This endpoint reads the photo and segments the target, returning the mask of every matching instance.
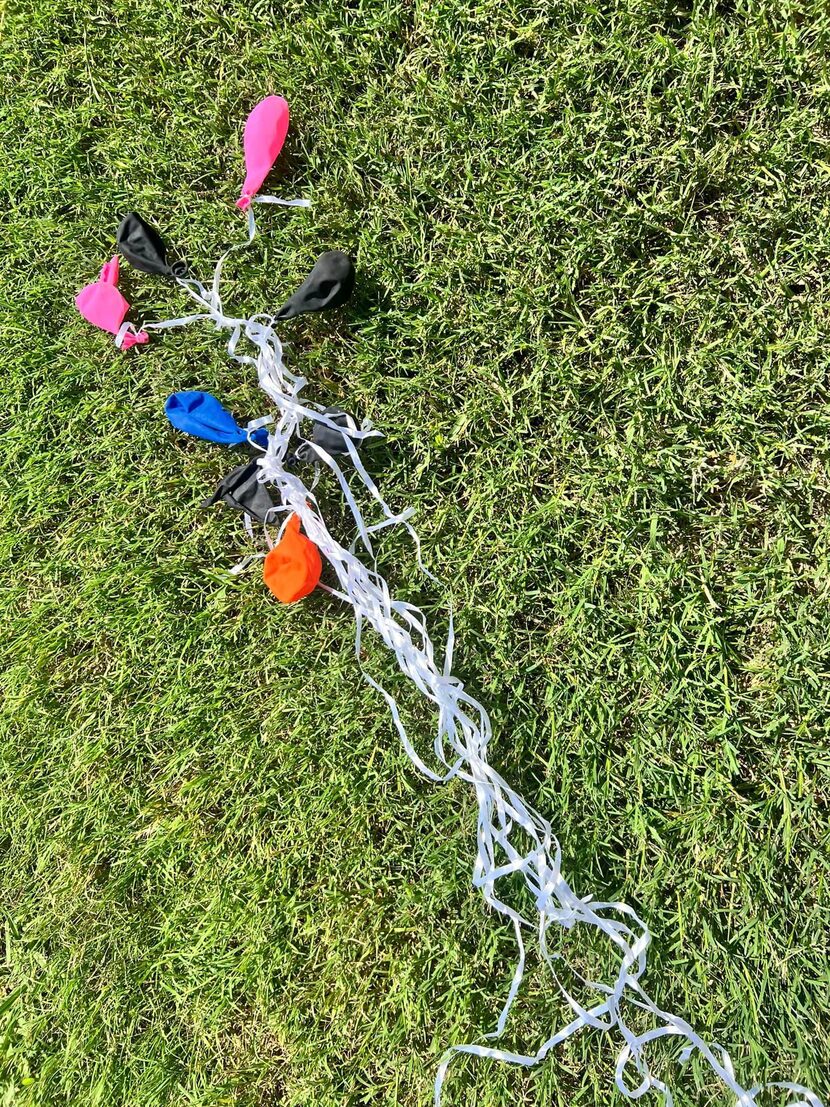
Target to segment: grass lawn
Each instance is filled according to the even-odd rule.
[[[226,571],[250,549],[238,515],[198,505],[233,462],[227,451],[173,433],[161,411],[170,391],[205,387],[246,418],[269,410],[253,376],[230,364],[210,327],[168,333],[125,355],[75,314],[71,299],[111,254],[119,216],[136,208],[206,277],[223,246],[243,237],[241,127],[250,106],[271,91],[290,100],[293,130],[268,191],[314,199],[311,212],[259,209],[260,237],[227,267],[226,302],[241,314],[279,305],[325,248],[344,248],[357,259],[359,291],[343,313],[284,324],[287,356],[319,401],[345,404],[389,434],[369,462],[392,506],[414,505],[427,563],[447,584],[443,593],[420,578],[407,542],[390,537],[380,564],[399,594],[429,609],[440,637],[450,599],[456,613],[456,671],[492,711],[494,765],[553,821],[575,890],[637,907],[656,934],[646,984],[656,999],[729,1047],[742,1080],[797,1079],[827,1095],[830,1064],[830,735],[830,352],[830,13],[824,0],[560,0],[327,0],[286,3],[16,0],[3,20],[2,289],[2,733],[0,737],[0,901],[4,923],[0,1016],[1,1107],[427,1106],[442,1049],[492,1027],[509,983],[514,943],[470,886],[476,808],[464,783],[436,789],[411,769],[381,698],[358,676],[350,611],[323,593],[286,609],[269,597],[256,570],[234,579]],[[531,1072],[460,1061],[449,1077],[446,1105],[613,1105],[614,1042],[588,1031]],[[504,1044],[532,1050],[569,1016],[534,962]],[[124,268],[123,292],[149,321],[186,310],[180,290]],[[367,665],[400,699],[420,740],[431,741],[431,721],[379,645],[367,639]],[[670,1049],[655,1056],[685,1105],[720,1103],[703,1068],[675,1071]],[[584,965],[605,958],[574,935],[566,948]],[[336,533],[340,494],[325,482],[319,491]]]

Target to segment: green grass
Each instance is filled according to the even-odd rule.
[[[303,319],[282,328],[292,365],[309,377],[309,395],[371,417],[389,438],[371,462],[392,505],[414,504],[428,564],[447,582],[444,595],[420,580],[405,542],[387,541],[380,564],[401,594],[427,604],[441,632],[452,599],[458,638],[455,670],[493,711],[493,763],[553,820],[575,889],[637,906],[657,936],[646,981],[655,997],[727,1045],[744,1080],[796,1078],[830,1092],[829,547],[830,16],[821,0],[611,0],[606,4],[443,0],[190,4],[18,0],[3,21],[2,296],[3,733],[0,743],[0,898],[5,920],[0,1027],[0,1102],[5,1106],[426,1105],[442,1048],[492,1027],[510,976],[512,941],[470,887],[475,807],[463,784],[438,790],[413,773],[379,697],[358,678],[349,612],[321,593],[290,609],[271,601],[256,571],[234,580],[225,571],[249,549],[238,518],[197,506],[231,462],[226,451],[174,434],[161,414],[165,395],[182,387],[214,390],[242,417],[268,410],[252,376],[228,363],[216,333],[191,327],[124,356],[75,314],[71,298],[110,255],[119,215],[133,207],[154,221],[200,275],[244,226],[232,206],[241,180],[240,128],[260,95],[281,91],[292,105],[293,129],[271,191],[314,198],[311,213],[263,210],[256,245],[228,266],[227,303],[245,313],[280,303],[324,247],[350,250],[360,270],[358,295],[339,318]],[[449,1078],[447,1105],[614,1105],[612,1042],[588,1032],[532,1073],[460,1062]],[[535,968],[505,1042],[532,1048],[567,1016]],[[180,313],[185,301],[172,286],[125,271],[124,292],[148,319]],[[366,659],[407,707],[421,741],[431,738],[426,715],[377,645]],[[679,1104],[719,1103],[703,1070],[691,1068]],[[342,512],[335,488],[320,490],[333,520]],[[609,961],[570,938],[575,957]]]

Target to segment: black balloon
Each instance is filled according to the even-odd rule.
[[[124,217],[117,232],[117,246],[120,252],[135,268],[145,273],[171,277],[184,276],[187,271],[186,263],[180,262],[169,265],[166,258],[166,246],[158,231],[133,211]]]
[[[315,422],[312,431],[311,441],[333,456],[349,455],[349,451],[346,439],[346,435],[319,422]],[[324,409],[324,413],[337,425],[344,428],[355,427],[355,422],[348,414],[337,408],[328,407]],[[295,451],[295,459],[301,462],[319,461],[319,457],[306,441]],[[358,448],[358,443],[353,440],[353,444]]]
[[[269,518],[268,513],[276,506],[264,484],[257,479],[260,471],[257,461],[254,459],[236,467],[222,479],[213,495],[204,501],[202,506],[209,506],[223,501],[235,509],[245,512],[259,521],[266,522]],[[274,519],[272,511],[270,518]]]
[[[304,313],[317,312],[340,306],[348,300],[354,288],[355,280],[355,272],[353,263],[349,256],[340,251],[327,251],[320,256],[305,281],[277,312],[276,319],[289,319]]]

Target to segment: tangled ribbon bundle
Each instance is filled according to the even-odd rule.
[[[452,673],[454,635],[451,621],[442,665],[437,659],[423,611],[415,605],[395,599],[377,567],[372,538],[386,527],[403,526],[412,537],[420,570],[435,580],[422,564],[419,539],[409,520],[412,512],[391,510],[360,458],[359,444],[379,433],[364,423],[361,427],[304,398],[306,380],[286,368],[273,314],[258,314],[246,319],[226,314],[220,294],[220,280],[227,253],[218,261],[210,288],[189,276],[173,276],[196,304],[196,313],[142,326],[141,334],[206,321],[228,334],[227,353],[234,362],[255,369],[259,384],[275,406],[276,414],[249,422],[246,433],[258,467],[257,480],[269,486],[276,514],[286,512],[285,538],[313,545],[337,577],[337,586],[326,590],[353,608],[356,622],[355,651],[361,668],[361,638],[368,625],[394,654],[401,670],[435,708],[436,726],[431,765],[410,740],[394,696],[363,670],[364,679],[385,699],[407,755],[422,775],[439,784],[457,778],[472,786],[478,809],[473,885],[480,888],[485,902],[513,926],[518,952],[510,988],[495,1027],[481,1042],[454,1045],[445,1052],[435,1076],[434,1100],[439,1107],[450,1061],[460,1053],[529,1067],[539,1063],[555,1047],[586,1027],[615,1033],[621,1041],[614,1080],[620,1092],[633,1101],[653,1089],[668,1107],[674,1102],[670,1087],[650,1070],[647,1047],[660,1038],[678,1039],[681,1064],[697,1052],[741,1107],[756,1105],[767,1088],[782,1093],[779,1101],[793,1107],[823,1107],[818,1095],[791,1081],[745,1087],[737,1080],[729,1054],[719,1045],[707,1043],[687,1021],[660,1008],[642,986],[651,936],[646,924],[624,903],[595,901],[591,895],[577,895],[562,872],[562,851],[549,822],[517,793],[489,763],[488,750],[492,729],[486,710]],[[529,1054],[498,1046],[523,980],[527,938],[535,932],[541,955],[572,1014],[569,1021]],[[349,548],[330,534],[313,486],[308,488],[291,463],[292,442],[301,439],[305,454],[334,474],[357,530]],[[553,931],[582,925],[606,939],[619,958],[615,975],[609,981],[588,980],[549,946]],[[346,456],[382,518],[367,524],[337,456]],[[310,591],[319,576],[319,562],[302,546],[310,575],[282,598],[291,601]],[[320,444],[326,436],[301,436],[303,420],[341,436],[345,448],[330,452]],[[503,888],[518,873],[536,911],[521,910]],[[252,204],[287,202],[246,195],[249,245],[257,233]],[[580,1003],[563,979],[567,974],[591,1000]],[[356,555],[360,543],[372,568]],[[648,1025],[635,1031],[629,1022],[636,1013],[637,1026]]]

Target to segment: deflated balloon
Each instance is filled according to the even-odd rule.
[[[340,306],[348,300],[354,288],[355,282],[355,272],[353,262],[348,255],[340,251],[327,251],[320,256],[305,281],[277,312],[276,319],[289,319],[301,314],[322,311]]]
[[[136,268],[144,273],[171,277],[184,276],[188,270],[184,262],[179,262],[169,265],[166,258],[166,246],[156,229],[149,224],[136,213],[132,212],[124,216],[117,233],[117,246],[122,255]]]
[[[189,435],[224,445],[237,445],[248,441],[247,431],[239,426],[231,414],[213,395],[202,391],[186,391],[171,394],[165,402],[165,413],[173,426]],[[264,449],[267,445],[268,433],[264,426],[252,432],[251,439]]]
[[[245,158],[246,175],[241,194],[236,206],[242,210],[247,209],[270,171],[283,146],[289,125],[289,110],[287,102],[280,96],[269,96],[257,104],[249,115],[245,125],[243,142]]]
[[[332,456],[339,456],[350,455],[345,434],[322,423],[315,422],[312,430],[311,441]],[[357,428],[353,418],[339,408],[327,407],[324,412],[334,424],[347,429]],[[307,442],[303,442],[294,454],[297,461],[304,462],[312,462],[320,458]],[[354,442],[356,449],[359,443]]]
[[[204,501],[202,506],[208,506],[221,502],[246,513],[261,522],[266,522],[272,509],[276,506],[264,484],[259,481],[258,477],[261,471],[255,458],[235,468],[222,479],[213,495]]]
[[[119,271],[119,257],[115,256],[104,265],[98,280],[84,287],[77,295],[75,301],[77,309],[86,320],[101,329],[117,336],[131,306],[118,289]],[[145,331],[134,332],[125,334],[122,341],[123,348],[129,349],[131,345],[147,343],[149,337]]]
[[[298,515],[294,514],[288,520],[283,536],[266,557],[263,568],[264,581],[271,592],[283,603],[292,603],[310,594],[319,582],[322,568],[320,553],[315,544],[300,532],[301,521]]]

